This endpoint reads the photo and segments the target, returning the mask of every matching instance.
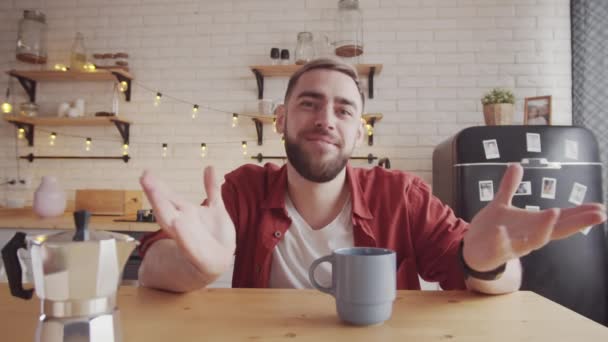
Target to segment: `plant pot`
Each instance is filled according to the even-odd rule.
[[[483,110],[484,114],[485,124],[489,126],[498,125],[508,125],[512,124],[513,118],[514,109],[514,105],[509,103],[505,103],[501,104],[487,104],[483,106]]]
[[[66,208],[67,199],[66,198],[66,193],[63,191],[54,177],[47,176],[43,176],[40,186],[37,189],[34,196],[33,211],[39,216],[43,218],[48,217],[54,217],[63,215]]]

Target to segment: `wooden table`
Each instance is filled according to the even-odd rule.
[[[608,329],[540,296],[530,292],[521,292],[500,296],[488,296],[458,291],[435,292],[417,291],[399,291],[392,318],[379,326],[360,327],[345,325],[337,319],[333,298],[313,290],[207,289],[180,295],[136,287],[120,287],[118,301],[121,313],[125,342],[239,341],[356,341],[477,341],[481,342],[494,341],[568,341],[608,341]],[[0,284],[0,341],[32,341],[39,313],[39,300],[25,301],[11,297],[6,284]]]
[[[50,218],[39,218],[33,211],[31,207],[25,207],[27,208],[15,209],[0,208],[0,229],[23,229],[27,231],[27,229],[75,229],[73,213],[68,211],[62,216]],[[103,216],[92,216],[89,225],[91,229],[121,231],[131,231],[146,232],[155,231],[161,228],[155,223],[129,222],[116,222],[115,219],[126,219],[135,220],[135,216],[131,217]]]

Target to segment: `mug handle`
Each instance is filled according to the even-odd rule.
[[[17,252],[20,248],[27,249],[26,240],[26,234],[18,231],[11,240],[2,248],[1,252],[9,284],[10,290],[12,295],[23,299],[31,299],[33,294],[33,289],[24,289],[22,281],[22,271]]]
[[[333,274],[334,259],[334,255],[327,255],[316,260],[312,263],[309,269],[309,278],[313,287],[320,291],[334,296],[335,289],[335,285],[332,280],[332,287],[325,287],[320,285],[315,278],[314,273],[316,269],[320,264],[324,262],[328,262],[332,264],[332,272]]]

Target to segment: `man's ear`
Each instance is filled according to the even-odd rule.
[[[277,133],[282,134],[285,132],[285,125],[286,119],[285,117],[286,113],[286,109],[284,104],[279,104],[276,108],[274,112],[276,116],[276,127]]]
[[[356,139],[356,147],[360,147],[364,142],[366,135],[367,137],[366,121],[362,118],[361,117],[359,126],[358,127]]]

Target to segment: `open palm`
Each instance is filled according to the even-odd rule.
[[[590,203],[571,208],[563,209],[553,208],[535,212],[511,206],[511,202],[516,190],[522,179],[524,169],[518,164],[512,164],[506,170],[495,198],[474,217],[464,238],[464,257],[468,265],[472,268],[479,271],[488,271],[496,268],[509,260],[523,256],[546,245],[549,241],[565,238],[589,226],[598,224],[606,220],[605,206],[598,203]]]
[[[234,225],[225,208],[221,195],[220,187],[217,181],[212,167],[206,167],[204,173],[204,184],[207,195],[207,205],[202,206],[184,201],[161,181],[147,171],[143,172],[140,182],[153,208],[157,221],[163,230],[173,239],[190,262],[202,272],[208,274],[221,274],[227,267],[235,248],[235,230]]]

